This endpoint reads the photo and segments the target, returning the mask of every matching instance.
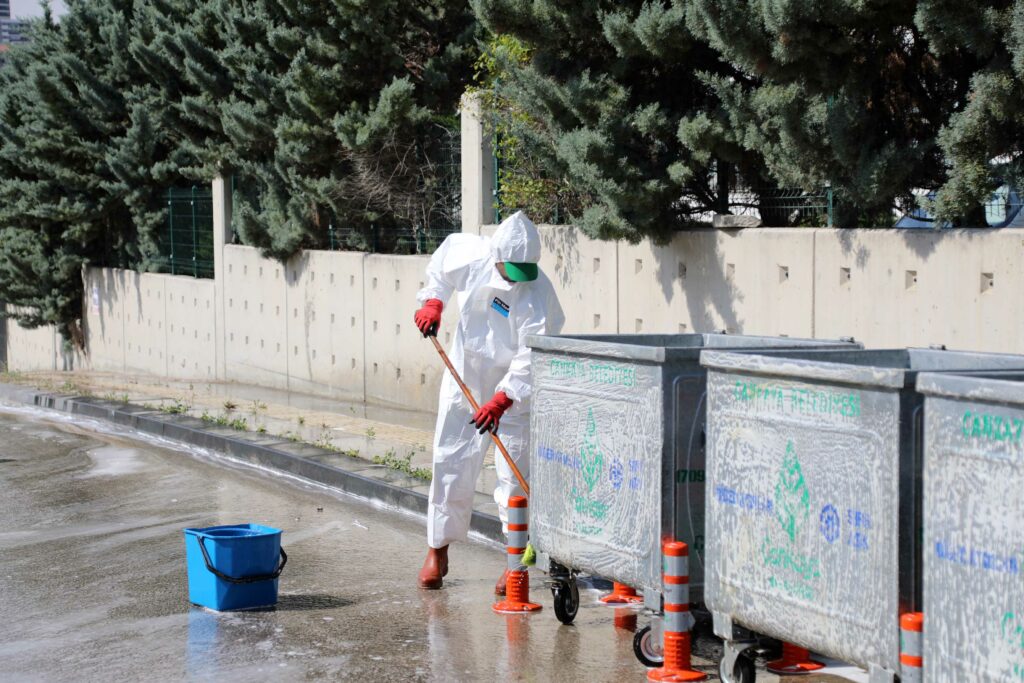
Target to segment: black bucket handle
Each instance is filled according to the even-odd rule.
[[[216,569],[212,564],[204,543],[205,538],[201,536],[197,536],[197,538],[207,569],[216,576],[221,579],[234,584],[248,584],[277,579],[279,577],[287,562],[287,555],[284,549],[280,547],[281,562],[276,571],[270,574],[258,575],[243,577],[232,577],[225,574]]]

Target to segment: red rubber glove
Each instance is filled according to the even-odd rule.
[[[425,338],[431,336],[437,336],[437,332],[441,322],[441,316],[443,308],[443,302],[437,299],[428,299],[417,312],[414,317],[415,323]]]
[[[487,431],[497,432],[500,420],[504,413],[513,405],[513,401],[503,392],[499,391],[492,398],[489,402],[480,407],[470,422],[476,426],[481,434]]]

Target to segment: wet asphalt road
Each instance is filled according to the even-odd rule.
[[[491,613],[492,586],[505,561],[501,551],[469,542],[453,549],[450,579],[443,591],[420,591],[414,581],[425,547],[422,523],[323,490],[115,435],[94,433],[72,423],[70,419],[0,411],[0,665],[5,681],[77,681],[254,680],[595,681],[644,680],[645,669],[631,655],[632,631],[614,626],[614,610],[596,603],[597,591],[585,591],[576,625],[562,628],[554,617],[549,593],[535,584],[534,597],[546,607],[540,614],[507,618]],[[276,610],[218,614],[188,605],[182,528],[254,521],[286,530],[282,541],[291,558],[281,580],[281,600]]]

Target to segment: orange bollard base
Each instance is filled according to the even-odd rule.
[[[769,672],[784,675],[805,675],[823,669],[825,665],[810,658],[810,654],[808,650],[789,643],[783,643],[782,654],[781,658],[768,663],[766,667]]]
[[[543,606],[529,601],[529,575],[527,571],[511,571],[506,582],[506,599],[492,605],[493,612],[500,614],[515,614],[533,612],[541,610]]]
[[[689,632],[683,633],[665,632],[664,636],[665,656],[665,666],[648,671],[647,678],[651,681],[673,682],[694,681],[699,681],[708,679],[707,674],[691,668],[691,636]]]
[[[643,598],[637,595],[636,591],[627,585],[615,582],[611,593],[599,599],[600,602],[610,605],[638,604],[643,602]]]
[[[636,631],[638,619],[637,612],[633,609],[619,607],[615,610],[614,621],[615,628],[626,630],[633,632]]]

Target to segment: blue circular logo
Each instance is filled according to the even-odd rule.
[[[614,489],[620,489],[624,479],[624,468],[622,462],[617,458],[615,458],[610,467],[609,472],[609,477]]]
[[[840,536],[840,518],[837,510],[832,504],[826,504],[822,510],[820,516],[820,529],[827,542],[831,544]]]

